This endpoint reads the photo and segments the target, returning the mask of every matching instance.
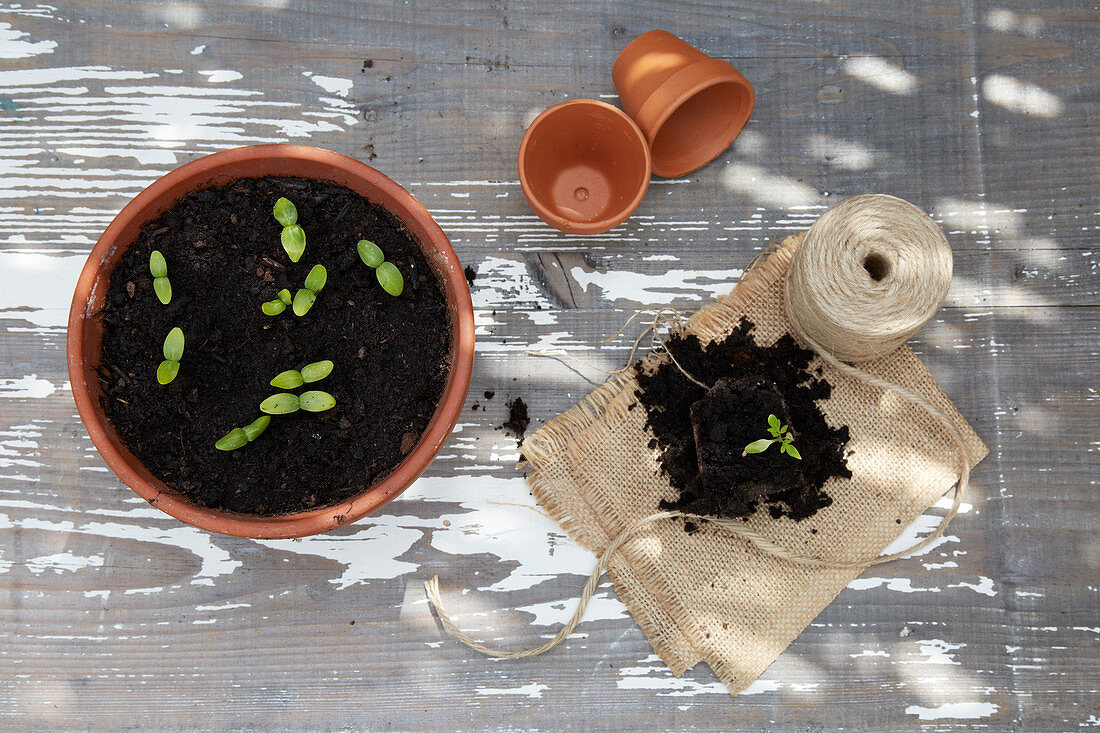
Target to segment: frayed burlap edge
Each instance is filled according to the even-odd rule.
[[[578,543],[597,554],[636,517],[619,517],[591,504],[587,495],[567,506],[556,495],[556,488],[541,469],[561,454],[582,455],[602,438],[592,430],[630,418],[631,405],[636,403],[634,375],[630,372],[615,376],[524,441],[521,451],[533,469],[528,478],[534,496]],[[684,620],[689,618],[676,593],[662,586],[661,573],[648,553],[633,551],[629,542],[610,563],[609,574],[615,589],[651,643],[654,650],[677,677],[704,658],[722,681],[734,694],[752,681],[731,671],[720,657],[708,652],[707,634]],[[754,298],[784,274],[802,235],[791,237],[748,271],[734,290],[692,316],[681,328],[707,341],[723,336],[733,328]],[[787,638],[777,638],[764,653],[769,663],[801,631],[801,627]],[[968,445],[972,464],[984,457],[985,448],[973,433]],[[651,353],[643,361],[643,368],[650,369],[667,356]],[[862,569],[839,572],[843,577],[857,577]],[[966,426],[960,414],[957,419]]]

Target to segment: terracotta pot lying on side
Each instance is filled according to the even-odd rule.
[[[98,452],[121,480],[151,504],[186,523],[215,532],[253,538],[279,538],[298,537],[328,531],[374,512],[405,490],[431,463],[453,428],[464,403],[470,380],[474,350],[473,310],[467,281],[449,240],[422,204],[389,178],[357,160],[313,147],[293,145],[257,145],[219,152],[187,163],[153,183],[124,207],[96,242],[78,280],[70,311],[67,338],[68,371],[78,412]],[[95,370],[99,360],[103,328],[96,314],[102,308],[113,269],[145,224],[169,209],[178,198],[193,191],[225,184],[242,177],[291,176],[328,181],[343,185],[394,213],[407,227],[444,283],[452,321],[451,367],[440,402],[418,444],[392,473],[352,498],[337,505],[289,515],[265,517],[212,510],[191,502],[160,481],[121,443],[100,406],[101,390]]]
[[[755,105],[755,92],[749,81],[728,62],[711,57],[666,31],[654,30],[637,37],[626,46],[614,62],[612,76],[624,110],[640,126],[649,141],[653,172],[661,177],[678,177],[701,168],[727,149],[740,132],[749,118]]]

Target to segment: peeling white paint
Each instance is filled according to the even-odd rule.
[[[891,656],[888,652],[881,650],[864,650],[860,652],[847,655],[851,658],[872,657],[888,658]]]
[[[58,46],[57,42],[50,40],[43,40],[37,41],[29,40],[29,34],[14,28],[10,23],[0,21],[0,59],[15,59],[28,58],[39,55],[52,53]]]
[[[912,660],[902,660],[900,664],[960,665],[961,663],[955,660],[953,652],[966,647],[963,643],[954,644],[938,639],[931,639],[923,641],[915,641],[919,649],[918,653],[924,655],[926,659]]]
[[[9,515],[0,513],[0,530],[14,528],[82,534],[140,542],[150,542],[188,551],[200,559],[200,565],[191,583],[203,580],[211,581],[215,578],[230,574],[244,563],[233,559],[228,552],[212,542],[215,536],[191,526],[180,524],[165,515],[164,519],[174,525],[168,528],[106,522],[86,522],[79,524],[69,520],[51,521],[32,516],[13,520]]]
[[[558,524],[549,518],[535,502],[526,483],[520,475],[502,478],[485,475],[475,475],[458,478],[440,477],[421,478],[394,503],[395,508],[405,501],[442,502],[455,504],[456,512],[441,515],[430,538],[432,547],[442,552],[459,555],[494,555],[504,563],[516,565],[509,574],[496,583],[479,589],[490,591],[512,591],[528,589],[544,581],[566,574],[589,576],[595,563],[594,556],[565,535]]]
[[[702,301],[709,300],[728,293],[736,284],[742,273],[740,269],[701,270],[697,269],[671,269],[658,274],[644,274],[622,270],[590,271],[578,266],[570,268],[570,275],[587,293],[594,285],[605,300],[612,302],[623,300],[646,305],[666,305],[678,300]]]
[[[905,712],[909,715],[917,715],[920,720],[963,719],[979,719],[992,716],[999,710],[999,706],[993,703],[979,702],[960,702],[958,703],[948,703],[935,707],[928,707],[913,705],[906,708]]]
[[[965,582],[960,582],[955,584],[951,584],[946,587],[950,588],[968,588],[980,594],[995,598],[997,594],[994,581],[990,577],[981,576],[977,584]]]
[[[534,618],[530,621],[530,625],[548,627],[561,625],[571,616],[578,600],[574,597],[566,600],[552,601],[517,607],[516,611],[533,614]],[[607,592],[593,595],[584,615],[585,622],[629,618],[629,614],[624,604],[615,596]]]
[[[531,683],[523,686],[512,688],[500,688],[476,687],[475,692],[480,695],[498,696],[505,695],[516,695],[526,697],[530,699],[536,699],[541,698],[544,691],[550,689],[548,685],[536,683]]]
[[[424,535],[420,530],[391,525],[392,518],[377,517],[373,526],[368,526],[372,520],[364,520],[349,534],[331,533],[306,537],[299,540],[255,540],[259,544],[280,551],[309,556],[315,556],[333,560],[343,565],[344,569],[340,576],[328,580],[339,590],[373,579],[391,579],[416,570],[418,566],[413,563],[396,559],[407,551]]]
[[[852,580],[846,588],[853,590],[866,590],[885,586],[887,590],[906,593],[923,592],[931,592],[938,593],[942,589],[934,587],[913,587],[911,578],[904,578],[863,577]]]
[[[224,83],[238,80],[243,78],[242,74],[233,70],[222,69],[218,70],[204,70],[197,72],[201,75],[205,76],[207,81],[211,83]]]
[[[0,379],[0,398],[17,399],[32,399],[48,397],[56,391],[56,387],[48,381],[40,378],[35,373],[14,379]]]
[[[28,559],[25,564],[28,571],[33,574],[40,574],[50,570],[57,575],[67,572],[75,572],[87,568],[98,568],[104,566],[104,559],[102,555],[82,556],[67,552],[50,555],[44,555]]]
[[[0,289],[0,318],[23,320],[44,327],[66,327],[69,307],[77,279],[86,259],[86,254],[57,256],[44,253],[13,250],[0,250],[0,273],[4,273],[3,285]],[[50,282],[52,287],[42,287],[43,282]]]
[[[344,78],[316,75],[309,75],[310,79],[328,93],[335,94],[340,97],[347,97],[353,86],[353,80]]]
[[[475,309],[484,310],[539,306],[548,310],[555,306],[543,293],[542,290],[532,277],[525,263],[519,260],[496,257],[488,257],[478,265],[476,287],[471,294]]]
[[[194,611],[206,611],[225,610],[241,608],[250,608],[252,604],[248,603],[236,603],[228,602],[223,604],[201,605],[195,606]]]
[[[912,546],[929,534],[942,522],[942,517],[931,514],[922,514],[905,528],[898,537],[885,548],[881,554],[890,554],[903,551]],[[909,554],[909,557],[917,557],[926,555],[945,544],[960,541],[956,535],[944,534],[924,548]],[[959,513],[965,513],[961,507]]]
[[[754,695],[780,691],[780,684],[776,681],[772,680],[756,679],[745,689],[738,695]]]

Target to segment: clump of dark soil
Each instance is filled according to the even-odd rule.
[[[833,501],[821,488],[831,476],[850,478],[843,451],[849,437],[847,426],[835,428],[828,424],[817,403],[830,397],[831,385],[808,367],[813,353],[800,347],[788,334],[769,347],[758,346],[752,336],[753,324],[744,318],[725,340],[704,345],[694,336],[672,336],[665,344],[682,368],[705,384],[713,385],[709,390],[692,383],[670,360],[660,365],[652,374],[638,373],[639,399],[647,411],[647,426],[654,435],[650,446],[659,450],[659,464],[680,494],[677,500],[661,503],[661,508],[730,518],[746,517],[765,504],[774,518],[786,515],[798,521],[810,516]],[[776,443],[762,453],[744,454],[744,447],[758,439],[769,438],[768,415],[778,416],[803,459],[783,454]]]
[[[506,403],[509,410],[509,418],[503,423],[501,427],[512,434],[521,443],[530,422],[526,403],[519,396]]]
[[[450,319],[441,281],[404,225],[390,213],[343,186],[294,178],[244,179],[186,195],[144,229],[114,269],[102,316],[104,330],[100,372],[104,411],[121,439],[155,476],[200,505],[258,515],[283,514],[336,504],[358,493],[392,471],[415,446],[435,411],[450,367]],[[332,374],[309,387],[333,394],[337,406],[325,412],[273,416],[267,430],[251,444],[230,452],[215,450],[214,443],[233,428],[247,425],[261,415],[257,405],[277,390],[268,383],[277,373],[325,359],[335,362]],[[327,268],[328,280],[311,311],[299,318],[290,309],[270,318],[259,307],[284,287],[295,293],[318,262]],[[394,298],[381,289],[374,272],[359,260],[355,244],[361,239],[373,240],[404,275],[404,293]],[[272,215],[272,205],[282,195],[294,202],[308,245],[300,261],[292,264],[280,244],[280,226]],[[177,379],[163,387],[154,378],[165,334],[175,325],[184,330],[186,345]],[[151,250],[159,249],[166,259],[174,297],[166,307],[154,297],[148,265]]]

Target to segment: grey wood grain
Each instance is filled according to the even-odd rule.
[[[283,2],[81,2],[0,6],[0,255],[0,727],[11,729],[718,730],[1074,730],[1100,722],[1100,609],[1097,476],[1098,259],[1097,9],[1084,2],[785,3],[737,2]],[[613,369],[627,357],[625,345],[600,346],[636,308],[663,304],[690,310],[730,287],[756,250],[811,223],[831,202],[866,191],[895,193],[927,209],[944,226],[956,254],[956,277],[947,304],[912,344],[991,449],[945,542],[926,554],[873,570],[837,598],[747,694],[731,699],[704,667],[673,680],[607,586],[577,635],[548,656],[511,664],[477,658],[449,639],[427,609],[419,583],[436,572],[463,626],[500,643],[530,641],[565,616],[588,562],[526,497],[513,440],[499,432],[507,397],[523,396],[537,424],[555,416],[599,382],[598,374],[559,360],[524,355],[524,348],[560,348]],[[147,507],[106,470],[77,419],[66,384],[63,322],[75,273],[101,230],[132,195],[174,166],[213,150],[260,141],[304,142],[359,157],[401,182],[433,211],[463,262],[477,269],[478,356],[463,423],[419,485],[378,515],[319,539],[266,544],[201,533]],[[514,158],[525,124],[540,110],[563,99],[613,95],[610,65],[630,37],[660,26],[737,65],[756,85],[758,108],[733,148],[687,179],[654,182],[634,217],[609,234],[586,238],[562,235],[537,222],[519,192]]]

